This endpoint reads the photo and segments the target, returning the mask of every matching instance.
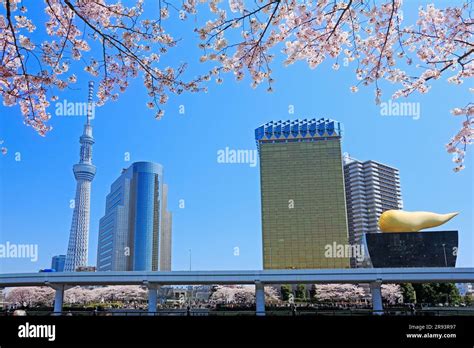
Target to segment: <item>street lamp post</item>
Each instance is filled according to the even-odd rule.
[[[444,243],[442,244],[443,248],[445,263],[445,267],[447,267],[447,259],[445,246],[446,244]]]

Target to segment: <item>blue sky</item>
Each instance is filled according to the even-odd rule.
[[[375,104],[373,87],[362,88],[354,95],[349,88],[356,83],[352,67],[341,67],[339,71],[331,70],[332,60],[314,70],[310,70],[303,61],[286,68],[279,64],[274,65],[275,79],[274,92],[269,94],[263,85],[255,90],[250,88],[248,79],[238,83],[230,75],[224,75],[224,84],[209,83],[209,93],[172,96],[165,108],[165,117],[159,121],[154,119],[153,112],[146,107],[147,98],[141,79],[136,79],[118,101],[96,109],[96,117],[93,121],[95,141],[92,160],[97,167],[97,174],[92,184],[91,227],[89,250],[89,264],[95,264],[99,220],[104,214],[106,196],[112,183],[123,169],[135,161],[153,161],[163,164],[165,181],[169,184],[169,208],[173,214],[173,270],[189,269],[189,249],[192,249],[192,269],[258,269],[262,268],[259,175],[259,169],[245,164],[223,164],[217,162],[217,150],[228,148],[255,150],[254,129],[269,120],[321,117],[334,118],[344,124],[343,151],[361,160],[371,159],[400,168],[403,199],[406,210],[422,210],[442,213],[461,211],[460,215],[439,229],[455,229],[460,231],[460,248],[457,266],[474,266],[473,209],[473,156],[468,154],[466,169],[456,174],[451,170],[454,166],[444,147],[463,121],[449,114],[450,109],[465,105],[469,100],[466,83],[460,87],[449,85],[443,79],[434,83],[430,93],[422,96],[416,94],[403,101],[420,102],[422,116],[417,120],[407,117],[383,117]],[[26,259],[1,259],[0,272],[24,272],[49,267],[52,256],[66,252],[72,213],[68,202],[74,198],[75,184],[72,167],[79,159],[79,139],[84,121],[83,117],[53,117],[50,123],[54,129],[44,139],[23,125],[18,107],[7,108],[2,105],[0,109],[0,138],[4,139],[9,153],[0,158],[0,243],[39,244],[39,260],[34,263]],[[180,29],[192,34],[183,36],[183,44],[165,59],[174,62],[189,61],[188,77],[202,73],[206,68],[198,62],[200,52],[189,21]],[[86,98],[88,75],[79,70],[77,88],[60,94],[60,99],[82,102]],[[415,13],[418,4],[411,2],[405,6],[405,16]],[[387,100],[393,89],[386,85],[383,101]],[[180,105],[185,107],[185,115],[178,113]],[[185,208],[178,208],[179,200],[184,200]],[[234,256],[234,247],[239,247],[240,255]],[[290,105],[294,106],[295,114],[288,113]],[[130,153],[130,162],[125,161],[125,153]]]

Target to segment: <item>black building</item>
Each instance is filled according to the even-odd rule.
[[[458,247],[458,231],[432,231],[430,232],[413,232],[391,233],[370,233],[365,235],[368,250],[371,262],[374,268],[405,267],[455,267],[456,263]]]

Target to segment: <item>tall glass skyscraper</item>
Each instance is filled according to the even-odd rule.
[[[300,120],[268,122],[255,130],[255,134],[260,156],[260,165],[263,245],[263,269],[287,269],[342,268],[349,267],[349,259],[343,255],[339,257],[328,257],[326,252],[328,246],[348,244],[348,233],[341,149],[341,125],[336,121],[325,119]]]
[[[167,223],[168,219],[164,221],[163,216],[171,215],[167,210],[167,197],[164,193],[167,188],[163,183],[163,169],[161,165],[149,162],[135,162],[127,169],[123,170],[121,175],[112,185],[106,200],[106,211],[104,217],[100,220],[97,262],[98,271],[156,271],[160,270],[160,249],[165,249],[164,253],[170,257],[165,261],[171,266],[171,251],[167,252],[166,247],[171,248],[171,223]],[[169,235],[169,241],[163,241],[164,237]]]
[[[57,255],[52,257],[51,268],[55,270],[57,271],[55,272],[63,272],[64,270],[65,265],[66,255]]]

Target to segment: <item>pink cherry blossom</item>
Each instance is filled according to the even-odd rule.
[[[72,64],[84,64],[84,70],[99,81],[96,104],[100,106],[109,100],[116,100],[119,92],[124,92],[129,85],[129,80],[140,75],[144,77],[144,85],[150,97],[149,107],[160,110],[158,105],[167,102],[165,95],[186,91],[197,92],[204,90],[200,87],[201,77],[185,83],[181,77],[186,64],[171,67],[159,64],[160,58],[176,45],[176,40],[165,30],[164,23],[170,12],[170,2],[160,1],[159,19],[143,19],[144,0],[137,0],[134,6],[127,7],[119,1],[114,3],[104,0],[44,0],[44,9],[47,19],[43,26],[49,39],[35,42],[37,27],[27,15],[27,10],[20,0],[3,0],[0,6],[6,10],[4,15],[0,13],[0,47],[2,47],[2,60],[0,66],[0,90],[5,107],[19,105],[25,124],[32,127],[41,135],[45,135],[52,128],[46,124],[51,116],[48,111],[49,102],[53,100],[53,89],[63,90],[77,82],[76,75],[67,73]],[[195,1],[185,1],[189,13],[195,5]],[[91,52],[92,46],[100,47],[97,51]]]
[[[207,0],[209,6],[215,17],[196,30],[203,42],[198,46],[205,51],[205,61],[214,61],[219,72],[234,72],[240,81],[246,73],[251,79],[251,86],[255,88],[262,83],[268,83],[271,92],[273,83],[272,68],[275,52],[281,51],[284,57],[284,64],[289,65],[302,60],[312,69],[319,67],[325,60],[334,60],[333,69],[339,70],[338,59],[344,59],[345,65],[354,70],[358,84],[349,88],[356,93],[359,86],[375,85],[375,103],[380,103],[384,81],[400,86],[391,96],[395,98],[406,97],[416,92],[423,94],[430,92],[430,82],[443,78],[454,85],[461,85],[466,79],[474,76],[474,46],[472,38],[472,3],[468,0],[463,5],[441,9],[432,4],[420,6],[416,23],[403,23],[403,0],[388,0],[375,2],[359,0],[342,0],[338,1],[324,0],[313,1],[277,0],[262,0],[254,3],[229,0],[230,12],[226,5],[216,0]],[[459,132],[448,145],[448,150],[458,146],[464,151],[460,157],[462,163],[465,146],[472,143],[472,114],[463,109],[462,113],[467,119]]]
[[[83,69],[99,81],[96,105],[101,106],[109,100],[114,100],[128,88],[130,80],[141,76],[149,99],[147,106],[157,110],[155,116],[158,120],[164,113],[161,108],[171,94],[206,91],[205,83],[212,80],[222,84],[225,73],[233,73],[238,82],[249,76],[251,88],[255,88],[264,83],[268,92],[274,91],[273,65],[277,55],[282,56],[284,66],[300,61],[306,62],[310,69],[315,69],[329,59],[334,69],[340,69],[340,64],[354,71],[356,82],[350,89],[355,92],[362,86],[374,86],[376,103],[380,102],[383,90],[390,84],[397,86],[392,98],[407,97],[415,93],[429,93],[432,81],[439,80],[463,88],[467,79],[474,76],[474,46],[472,38],[472,0],[465,0],[465,4],[440,8],[433,4],[421,5],[415,23],[405,23],[402,0],[365,1],[361,0],[320,0],[316,1],[272,0],[247,1],[241,0],[185,0],[177,2],[158,0],[159,9],[154,15],[158,18],[144,18],[144,0],[137,0],[132,7],[113,0],[44,0],[44,11],[48,19],[41,27],[49,37],[45,40],[35,42],[37,26],[28,16],[28,10],[20,0],[2,0],[6,12],[0,15],[0,47],[3,47],[0,68],[0,89],[4,106],[19,106],[25,124],[32,127],[41,135],[45,135],[51,128],[47,123],[51,116],[48,112],[48,107],[56,90],[64,90],[77,81],[76,77],[68,72],[73,65],[83,64]],[[184,81],[182,76],[187,64],[167,67],[160,59],[179,43],[166,29],[170,17],[185,20],[191,18],[197,23],[196,33],[203,53],[199,61],[214,64],[210,71],[189,81]],[[456,171],[462,170],[467,146],[472,144],[473,130],[472,104],[462,108],[458,106],[452,112],[455,117],[464,117],[461,128],[446,146],[449,153],[455,153]],[[198,10],[212,13],[197,17]]]

